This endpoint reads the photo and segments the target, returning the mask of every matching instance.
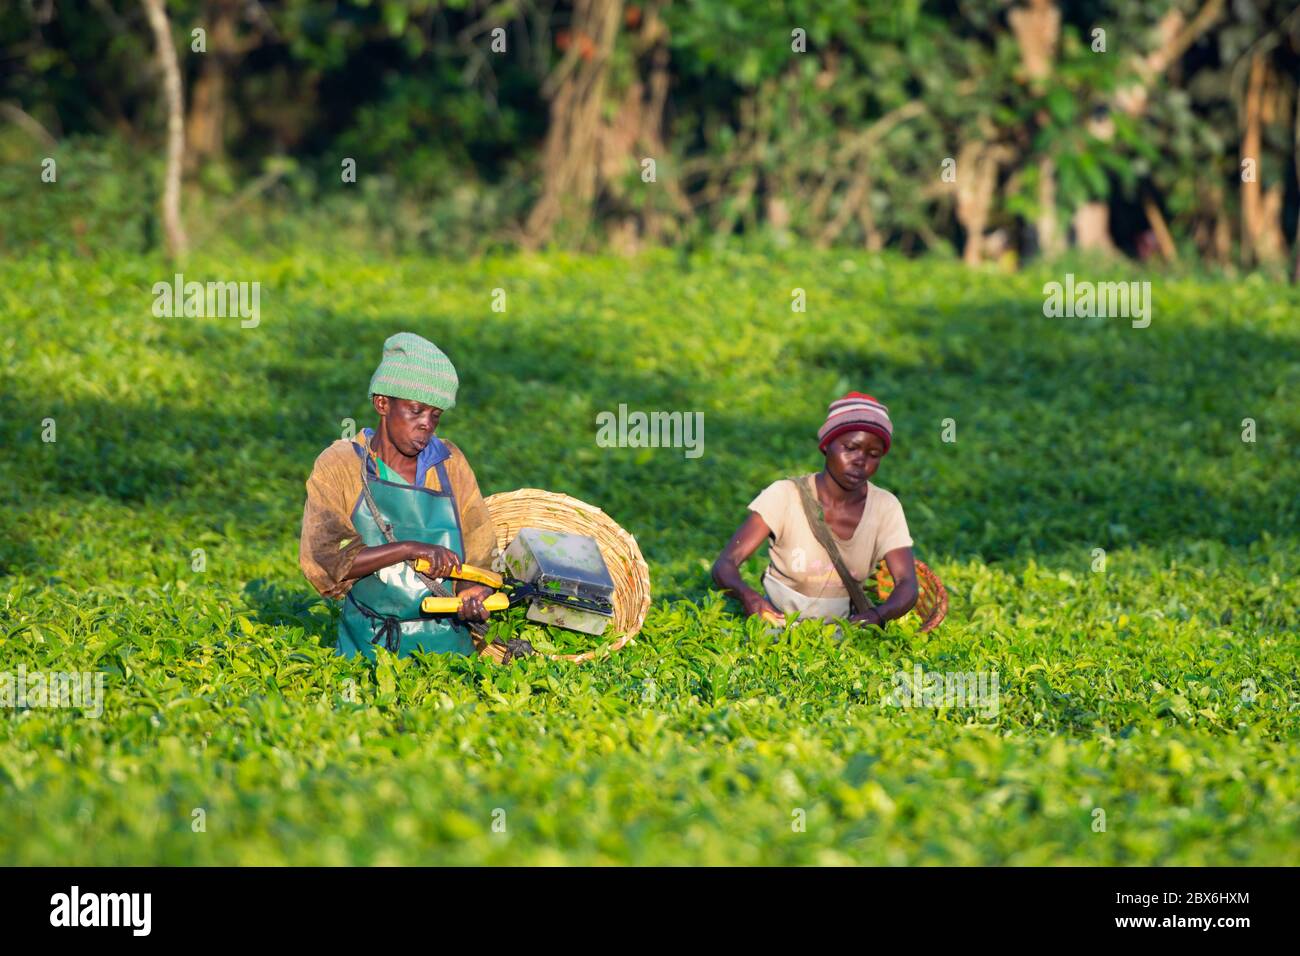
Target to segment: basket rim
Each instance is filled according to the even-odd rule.
[[[914,563],[918,579],[934,584],[935,606],[924,619],[917,633],[925,633],[938,627],[945,618],[949,609],[949,597],[947,589],[937,574],[923,561],[915,558]],[[882,558],[876,569],[876,577],[878,588],[884,581],[888,581],[891,591],[893,584],[892,575],[886,563]],[[910,613],[917,613],[914,608]]]
[[[606,512],[597,506],[565,493],[529,487],[495,493],[484,498],[496,535],[498,552],[504,551],[511,537],[523,528],[536,526],[525,517],[513,522],[513,514],[502,520],[498,515],[503,505],[519,506],[525,512],[529,504],[546,503],[582,513],[590,521],[595,523],[625,551],[624,557],[636,579],[629,596],[634,603],[623,609],[635,623],[613,640],[589,651],[567,654],[547,654],[548,659],[580,663],[613,653],[627,645],[641,631],[651,603],[651,583],[649,569],[635,537]],[[572,533],[586,533],[589,528],[575,529]],[[563,526],[563,522],[551,514],[550,519]],[[617,584],[615,590],[616,600],[621,596]],[[603,543],[597,538],[598,548]]]

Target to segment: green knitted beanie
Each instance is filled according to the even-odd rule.
[[[370,382],[369,395],[385,395],[396,398],[418,401],[444,410],[454,408],[459,377],[448,357],[434,344],[413,333],[403,332],[392,335],[384,342],[383,357]]]

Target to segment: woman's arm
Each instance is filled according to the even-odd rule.
[[[881,626],[888,621],[902,616],[912,609],[916,602],[919,594],[913,554],[911,547],[895,548],[884,556],[886,563],[894,582],[894,586],[886,600],[870,609],[865,614],[850,616],[850,621]]]
[[[364,547],[357,554],[350,568],[344,575],[344,580],[358,579],[385,567],[424,557],[430,562],[430,577],[445,578],[460,568],[460,562],[455,553],[444,547],[413,540],[404,540],[381,545]]]
[[[721,552],[712,567],[712,578],[718,586],[740,602],[746,614],[767,613],[781,617],[781,612],[762,594],[745,584],[738,568],[754,554],[762,543],[771,533],[768,526],[759,514],[752,511]]]
[[[430,576],[445,578],[460,567],[461,563],[455,553],[446,548],[417,541],[408,540],[366,547],[359,551],[344,580],[360,578],[384,567],[419,558],[424,558],[430,561]],[[458,579],[452,582],[454,593],[463,599],[457,613],[461,620],[486,621],[490,613],[481,602],[494,592],[493,588]]]

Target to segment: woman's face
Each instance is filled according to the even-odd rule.
[[[440,421],[442,409],[413,400],[392,398],[376,394],[373,404],[380,415],[386,418],[388,438],[401,454],[407,457],[416,457],[430,442]]]
[[[829,443],[825,451],[828,473],[837,484],[848,490],[855,490],[864,486],[876,472],[885,450],[885,442],[876,434],[864,430],[848,432],[838,436]]]

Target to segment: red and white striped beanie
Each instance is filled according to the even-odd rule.
[[[829,404],[827,419],[818,431],[819,449],[824,452],[831,441],[838,436],[847,432],[863,430],[876,434],[883,440],[886,453],[890,448],[893,430],[887,407],[873,397],[859,392],[850,392]]]

